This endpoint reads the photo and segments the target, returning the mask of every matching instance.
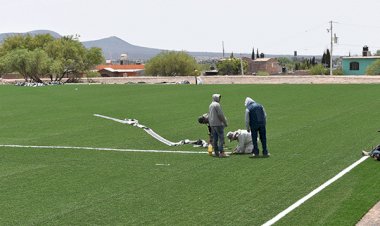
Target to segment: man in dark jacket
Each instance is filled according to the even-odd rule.
[[[246,126],[248,132],[251,131],[252,141],[253,145],[252,156],[250,157],[258,157],[259,155],[259,150],[257,140],[257,136],[259,132],[259,134],[261,143],[262,143],[263,152],[263,156],[265,157],[269,157],[270,155],[267,148],[266,131],[266,113],[264,107],[260,104],[256,102],[252,99],[248,97],[247,97],[245,101],[246,110],[245,114],[245,118]]]
[[[209,107],[209,115],[208,113],[209,124],[211,128],[211,132],[213,140],[212,143],[213,148],[215,156],[218,157],[227,157],[227,156],[224,152],[223,148],[224,142],[224,127],[227,127],[227,121],[225,117],[221,107],[220,104],[221,95],[219,94],[213,94],[212,97],[212,102]]]

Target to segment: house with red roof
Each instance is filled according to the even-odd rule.
[[[144,75],[145,67],[143,64],[134,64],[124,65],[114,64],[116,65],[110,64],[106,64],[104,65],[100,65],[96,66],[96,70],[99,72],[102,77],[123,77],[136,76],[140,76]]]

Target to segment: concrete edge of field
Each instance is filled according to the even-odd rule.
[[[161,77],[145,76],[123,77],[110,77],[88,78],[83,78],[79,81],[82,83],[111,84],[184,84],[188,83],[193,84],[199,83],[204,84],[380,84],[380,76],[370,76],[366,75],[348,76],[307,75],[285,75],[263,76],[235,75],[227,75],[225,76],[181,76]],[[0,84],[13,84],[17,82],[23,82],[23,79],[0,79]]]
[[[363,226],[376,225],[380,225],[380,217],[379,219],[380,213],[380,202],[378,202],[375,206],[371,208],[367,214],[355,225],[358,226]]]

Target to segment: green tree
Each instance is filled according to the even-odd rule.
[[[29,56],[27,60],[27,69],[28,75],[33,81],[42,82],[40,78],[44,77],[50,73],[49,69],[50,60],[46,52],[41,49],[36,49],[34,50],[29,52]]]
[[[243,64],[243,70],[246,71],[247,71],[248,65],[246,61],[242,61],[238,58],[227,58],[229,59],[224,59],[219,61],[216,65],[219,72],[218,73],[222,75],[236,75],[241,74],[241,64]]]
[[[2,56],[4,57],[0,57],[0,77],[5,74],[11,72],[11,70],[9,66],[9,57],[7,56]]]
[[[9,69],[10,67],[12,71],[15,71],[22,75],[24,77],[25,81],[27,81],[29,77],[28,76],[28,65],[27,67],[29,55],[29,50],[25,49],[17,49],[10,52],[5,55],[5,58],[7,58],[9,65]]]
[[[323,66],[326,66],[326,52],[324,52],[322,56],[321,63]]]
[[[328,48],[323,54],[322,59],[322,65],[328,68],[330,67],[330,60],[331,56],[330,51]]]
[[[65,76],[73,80],[78,77],[80,73],[84,71],[85,66],[83,61],[86,51],[83,45],[71,36],[67,36],[60,39],[55,40],[46,47],[46,50],[50,58],[51,58],[56,62],[52,65],[51,76],[55,81],[61,81]]]
[[[87,50],[85,54],[84,59],[85,70],[88,70],[99,64],[104,63],[104,58],[102,54],[102,50],[100,48],[94,47]]]
[[[328,48],[326,51],[326,62],[328,69],[330,66],[330,65],[331,61],[330,63],[331,57],[330,51]]]
[[[30,35],[17,35],[6,38],[0,48],[0,62],[2,62],[3,66],[0,66],[0,71],[5,71],[10,72],[15,71],[21,74],[26,80],[31,79],[37,82],[42,82],[40,78],[48,76],[53,80],[59,81],[65,76],[73,80],[96,65],[102,63],[104,60],[100,49],[96,48],[86,49],[79,41],[77,37],[69,36],[63,37],[59,39],[55,39],[48,34],[34,36]],[[4,62],[9,66],[5,67]]]
[[[311,59],[311,65],[313,66],[317,64],[316,62],[316,58],[313,56]]]
[[[10,36],[5,39],[2,44],[0,50],[0,56],[4,55],[8,52],[17,49],[26,49],[32,51],[36,49],[44,49],[46,45],[47,45],[55,39],[49,34],[42,34],[33,36],[29,34],[25,35],[20,35]]]
[[[40,78],[48,74],[49,74],[49,65],[50,61],[47,55],[43,50],[39,49],[35,49],[31,51],[26,49],[17,49],[10,52],[2,59],[7,59],[9,66],[12,70],[17,72],[23,76],[26,81],[30,79],[37,82],[42,82]]]
[[[145,68],[145,72],[147,75],[158,76],[195,76],[200,74],[199,66],[194,58],[187,53],[183,51],[178,52],[176,51],[164,51],[152,58],[146,63]]]
[[[281,57],[276,59],[278,60],[278,61],[281,66],[287,68],[288,70],[292,70],[295,69],[295,62],[292,60],[286,57]]]
[[[380,60],[376,60],[376,61],[372,63],[372,64],[367,67],[366,74],[371,75],[380,75]]]
[[[300,63],[299,62],[295,62],[294,70],[296,70],[294,71],[300,70]]]
[[[50,76],[51,80],[60,81],[65,77],[69,78],[68,81],[73,81],[77,79],[82,74],[89,70],[93,67],[105,61],[99,48],[95,48],[87,49],[80,43],[76,37],[70,36],[65,36],[50,43],[46,47],[46,51],[48,55],[53,61],[50,68]]]

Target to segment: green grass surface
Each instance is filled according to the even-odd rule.
[[[189,146],[169,147],[153,139],[141,129],[92,116],[96,113],[118,118],[135,118],[172,142],[184,139],[207,139],[207,128],[197,123],[197,117],[206,112],[213,93],[222,93],[221,103],[230,125],[226,131],[244,128],[244,99],[249,96],[264,105],[268,115],[268,145],[272,156],[267,159],[250,159],[246,156],[233,156],[227,159],[212,158],[203,154],[137,153],[83,150],[0,148],[0,225],[261,225],[359,159],[361,150],[370,148],[379,142],[378,85],[215,85],[211,86],[173,85],[67,85],[54,87],[28,87],[0,86],[0,144],[81,146],[134,149],[181,150],[205,150]],[[354,225],[380,198],[379,189],[380,162],[369,159],[282,219],[276,225]],[[226,142],[227,148],[231,149],[237,144]]]

